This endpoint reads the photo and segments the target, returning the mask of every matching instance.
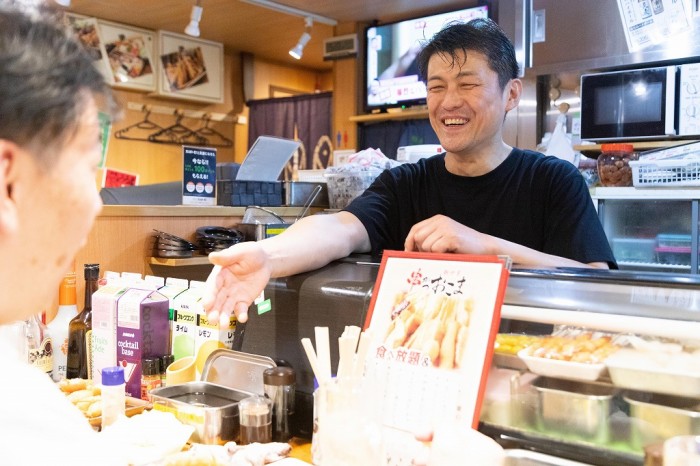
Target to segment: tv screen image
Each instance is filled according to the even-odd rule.
[[[488,7],[484,5],[381,25],[368,27],[365,34],[366,51],[365,60],[366,91],[365,106],[366,111],[396,107],[425,104],[427,86],[420,80],[415,59],[423,44],[447,24],[451,22],[467,22],[473,19],[488,17]]]

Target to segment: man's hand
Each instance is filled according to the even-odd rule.
[[[408,233],[404,246],[406,251],[477,254],[489,254],[491,250],[488,246],[489,236],[478,232],[455,221],[445,215],[436,215],[414,225]]]
[[[211,253],[208,258],[215,266],[213,270],[207,279],[203,301],[204,308],[210,321],[218,321],[223,325],[227,325],[232,312],[236,315],[237,320],[242,323],[246,322],[248,308],[268,283],[271,275],[268,255],[258,242],[245,242],[233,246],[223,251]]]

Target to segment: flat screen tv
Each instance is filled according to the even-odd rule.
[[[364,69],[365,73],[364,102],[366,112],[399,107],[407,107],[426,104],[426,88],[424,83],[420,81],[415,58],[422,45],[445,25],[455,21],[466,22],[473,19],[488,17],[488,6],[484,4],[479,6],[428,16],[368,27],[365,31],[365,56]]]

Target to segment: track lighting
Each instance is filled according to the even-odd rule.
[[[313,19],[310,17],[305,17],[305,30],[297,43],[293,48],[289,50],[289,54],[296,59],[301,59],[303,52],[304,48],[311,38],[310,31],[313,25]]]
[[[196,5],[193,6],[191,12],[190,21],[186,28],[184,32],[188,35],[195,37],[199,37],[200,35],[199,23],[202,15],[203,9],[200,5],[200,0],[197,0]]]

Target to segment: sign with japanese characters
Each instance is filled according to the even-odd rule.
[[[216,205],[216,149],[199,147],[183,146],[183,205]]]
[[[372,331],[373,339],[366,367],[367,375],[381,381],[385,426],[400,432],[424,431],[444,420],[462,420],[473,427],[477,426],[495,339],[500,321],[500,312],[509,273],[509,259],[503,257],[385,251],[382,260],[365,325]]]

